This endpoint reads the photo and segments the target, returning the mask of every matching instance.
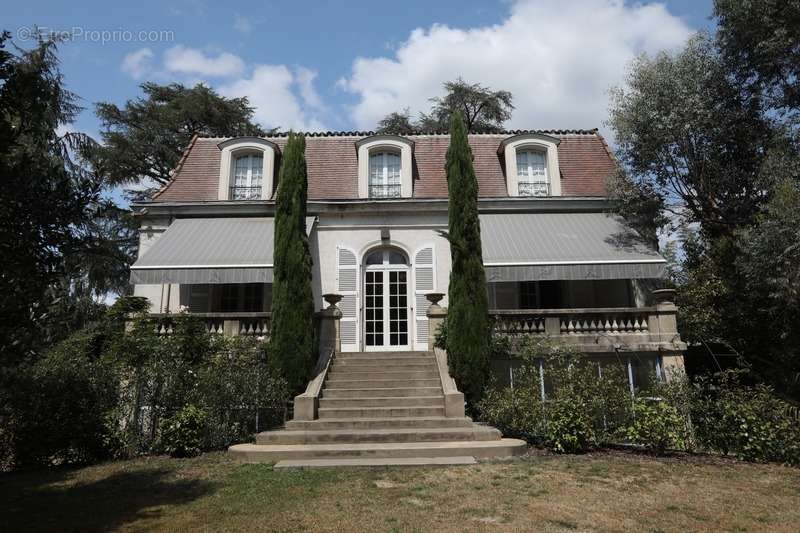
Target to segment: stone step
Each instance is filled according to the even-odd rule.
[[[442,395],[442,390],[441,386],[436,386],[432,387],[374,388],[324,388],[322,394],[322,398],[328,399],[339,398],[366,398],[389,397],[428,396],[438,395]]]
[[[352,389],[373,388],[377,389],[388,388],[413,388],[441,386],[441,382],[438,376],[434,378],[386,379],[352,379],[333,377],[329,375],[325,382],[325,386],[323,391],[330,389]]]
[[[357,358],[370,358],[375,359],[384,358],[415,357],[428,356],[432,357],[432,353],[427,351],[378,351],[374,352],[343,352],[337,353],[335,357],[338,359]]]
[[[439,395],[423,396],[387,397],[347,398],[330,398],[323,396],[319,401],[319,408],[343,408],[400,406],[405,407],[439,407],[444,405],[444,396],[440,393]]]
[[[362,419],[358,418],[328,419],[319,419],[311,421],[287,421],[285,425],[287,430],[357,430],[415,428],[439,428],[462,427],[471,427],[473,423],[468,417],[454,418],[435,416],[433,417],[412,417],[372,418]]]
[[[244,462],[274,462],[282,460],[339,459],[382,458],[419,458],[472,456],[476,458],[491,458],[508,457],[524,453],[528,447],[523,440],[505,439],[484,441],[365,443],[278,445],[240,444],[229,447],[229,452],[235,457]]]
[[[444,416],[444,406],[433,407],[429,406],[423,407],[405,407],[401,405],[395,406],[371,407],[319,407],[318,414],[320,419],[333,418],[370,418],[413,417]]]
[[[419,379],[433,379],[438,378],[438,373],[435,369],[416,371],[385,371],[376,369],[372,371],[367,371],[343,370],[332,368],[328,373],[329,379],[350,380],[396,380]]]
[[[373,362],[371,363],[360,363],[356,364],[344,363],[334,363],[330,368],[329,372],[337,371],[348,372],[352,371],[361,372],[377,372],[390,371],[394,372],[403,371],[438,371],[434,362],[416,363],[390,363],[382,364],[379,362]]]
[[[457,457],[426,457],[392,458],[320,459],[298,460],[286,460],[278,461],[273,467],[277,469],[284,468],[315,468],[338,467],[355,467],[400,466],[443,466],[472,465],[477,463],[476,459],[471,456]]]
[[[256,437],[256,444],[317,444],[340,443],[378,443],[401,442],[439,442],[462,441],[479,441],[498,440],[502,438],[501,432],[491,427],[474,424],[470,427],[460,428],[415,428],[393,429],[353,430],[279,430],[259,433]]]
[[[432,356],[416,357],[406,357],[364,358],[360,357],[356,358],[342,358],[336,356],[333,362],[333,366],[352,366],[356,365],[375,366],[392,365],[390,366],[405,365],[435,365],[436,361]]]

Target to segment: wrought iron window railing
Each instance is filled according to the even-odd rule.
[[[550,196],[550,184],[546,182],[537,181],[539,182],[520,181],[518,184],[520,196],[528,196],[543,197]]]
[[[401,196],[401,184],[391,184],[389,185],[369,185],[369,198],[392,198]]]
[[[261,193],[262,189],[261,186],[250,187],[234,186],[230,188],[230,198],[234,200],[250,200],[261,199]]]

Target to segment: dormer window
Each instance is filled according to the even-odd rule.
[[[400,153],[392,151],[381,151],[377,150],[369,154],[369,189],[368,193],[370,198],[389,198],[401,196],[401,158]]]
[[[412,172],[412,162],[413,142],[405,138],[392,135],[376,135],[358,140],[356,144],[358,159],[358,190],[359,198],[368,199],[411,198],[413,193]]]
[[[546,156],[547,152],[527,149],[519,149],[516,153],[518,196],[550,196],[550,189],[547,171]]]
[[[250,154],[236,157],[234,161],[234,180],[230,192],[230,199],[237,200],[245,200],[260,199],[262,195],[263,161],[263,155]]]
[[[218,200],[268,200],[272,198],[273,192],[273,179],[276,157],[278,153],[278,146],[274,143],[265,139],[253,137],[243,137],[226,140],[217,145],[221,151]]]
[[[561,196],[561,188],[558,152],[559,138],[547,135],[534,133],[527,133],[513,136],[503,140],[498,148],[498,154],[504,158],[505,165],[507,192],[510,197],[538,197]]]

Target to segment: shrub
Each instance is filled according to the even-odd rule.
[[[652,453],[663,456],[668,449],[682,447],[684,443],[682,437],[682,428],[684,421],[677,409],[664,400],[648,398],[638,398],[634,401],[633,412],[633,420],[627,432],[627,436],[630,441],[643,446]]]
[[[101,330],[93,327],[74,334],[54,347],[38,361],[22,367],[16,372],[6,400],[10,408],[4,432],[9,443],[11,457],[5,460],[18,466],[89,462],[107,457],[110,453],[106,446],[108,431],[106,415],[116,404],[118,380],[112,368],[102,356],[105,337]]]
[[[204,411],[193,405],[187,405],[172,416],[162,421],[161,428],[160,448],[166,453],[173,457],[190,457],[198,455],[202,452],[204,438],[207,428],[207,417]]]
[[[742,371],[726,371],[699,379],[700,397],[693,408],[693,416],[700,444],[706,448],[726,454],[733,453],[742,460],[760,462],[775,461],[800,466],[800,423],[790,414],[789,404],[777,397],[771,387],[761,384],[749,386],[742,385]]]
[[[566,453],[578,453],[611,441],[626,426],[630,408],[630,396],[622,371],[613,367],[606,368],[599,376],[598,367],[567,346],[554,344],[546,338],[528,336],[518,339],[514,356],[513,386],[506,387],[493,383],[479,404],[480,417],[508,433],[524,436],[529,440],[541,442],[555,451]],[[542,400],[541,391],[543,382],[547,384],[546,400]],[[540,360],[544,369],[544,376],[540,370]]]

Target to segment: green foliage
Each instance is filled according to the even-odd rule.
[[[629,441],[640,444],[653,454],[664,455],[667,450],[680,448],[684,446],[681,429],[684,425],[684,418],[679,414],[678,410],[667,402],[659,399],[637,397],[634,402],[632,416],[633,420],[627,431],[627,437]]]
[[[520,339],[514,353],[513,387],[495,384],[488,390],[478,406],[481,418],[511,434],[523,436],[561,453],[578,453],[615,441],[624,431],[630,415],[631,399],[624,374],[619,367],[612,365],[605,366],[601,375],[596,364],[588,361],[569,347],[552,343],[546,338],[527,336]],[[541,395],[543,382],[547,385],[545,401]],[[540,361],[544,369],[544,376],[540,370]]]
[[[203,442],[204,436],[207,431],[208,422],[206,412],[191,404],[184,407],[172,416],[162,421],[160,432],[160,448],[166,453],[173,457],[191,457],[199,455],[203,449]]]
[[[446,171],[449,195],[449,231],[447,235],[450,245],[452,264],[448,294],[449,299],[447,348],[450,371],[470,405],[480,399],[489,370],[489,329],[487,291],[482,259],[482,253],[477,201],[478,185],[472,163],[472,154],[467,139],[467,134],[460,112],[452,117],[450,145],[446,157]]]
[[[731,453],[744,460],[759,462],[777,461],[800,466],[800,422],[791,414],[787,404],[776,396],[770,387],[762,384],[747,387],[741,383],[741,373],[730,371],[699,379],[698,384],[702,393],[693,410],[693,420],[697,429],[698,441],[703,447],[726,454]]]
[[[87,156],[97,144],[87,136],[76,132],[59,133],[62,127],[73,122],[81,111],[75,95],[66,90],[58,65],[55,41],[42,40],[30,50],[16,49],[14,54],[5,50],[8,32],[0,35],[0,182],[0,255],[3,259],[0,283],[0,368],[12,367],[66,337],[70,326],[82,327],[100,310],[91,297],[107,292],[108,287],[127,277],[125,270],[129,255],[115,244],[119,234],[113,222],[119,214],[102,195],[107,184],[87,163]],[[6,387],[0,380],[0,391]]]
[[[13,409],[5,429],[11,437],[11,448],[4,451],[10,462],[20,465],[44,465],[93,461],[110,456],[105,444],[111,436],[105,414],[115,407],[117,400],[117,379],[113,366],[102,355],[108,338],[100,328],[88,328],[59,343],[38,361],[22,368],[11,385],[9,402]]]
[[[169,183],[170,173],[176,166],[182,153],[194,135],[223,136],[265,135],[264,131],[253,122],[253,110],[246,97],[229,99],[219,95],[212,89],[202,84],[189,88],[179,84],[160,85],[148,82],[141,85],[144,96],[129,101],[121,108],[111,102],[96,103],[96,113],[103,126],[101,134],[104,144],[95,151],[94,165],[109,177],[111,183],[124,185],[142,183],[149,185],[150,179],[160,185]]]
[[[6,415],[0,418],[0,464],[21,466],[93,461],[108,457],[125,457],[157,451],[187,453],[194,449],[219,449],[251,438],[253,433],[283,423],[285,401],[288,393],[285,380],[269,365],[264,342],[253,338],[211,336],[196,318],[180,315],[169,317],[174,332],[170,335],[157,334],[155,319],[142,312],[142,298],[121,298],[101,321],[74,334],[48,352],[44,358],[23,368],[7,391]],[[180,433],[187,405],[201,412],[206,424],[191,426],[186,436]]]
[[[411,121],[410,114],[410,110],[407,108],[400,112],[393,112],[381,119],[378,124],[375,132],[381,134],[400,135],[410,135],[414,133],[416,129]]]
[[[290,134],[285,148],[279,178],[276,199],[275,228],[275,254],[272,312],[273,317],[270,348],[275,363],[286,378],[292,391],[297,390],[305,385],[314,361],[316,346],[313,320],[314,308],[312,288],[312,259],[310,254],[306,228],[307,173],[304,153],[305,141],[304,136]]]
[[[800,399],[800,337],[794,324],[800,319],[800,299],[797,292],[800,239],[796,230],[800,196],[797,192],[800,173],[796,77],[800,65],[794,45],[797,32],[792,17],[800,11],[797,2],[779,3],[763,0],[742,2],[719,0],[714,4],[719,26],[716,37],[702,33],[691,38],[682,50],[641,57],[633,62],[626,88],[613,91],[609,123],[615,134],[620,171],[608,184],[619,211],[655,245],[659,232],[678,236],[682,253],[670,280],[678,288],[679,330],[689,343],[714,343],[742,356],[742,361],[787,396]]]
[[[483,133],[501,131],[504,123],[511,118],[511,114],[514,108],[512,93],[503,90],[495,91],[478,83],[472,84],[459,79],[444,83],[445,96],[430,98],[432,107],[429,113],[421,112],[418,120],[412,122],[408,108],[401,112],[392,112],[378,123],[377,133],[407,135],[418,131],[451,132],[451,116],[457,113],[462,114],[468,133]]]
[[[710,237],[730,235],[732,229],[753,219],[766,195],[758,172],[773,133],[759,100],[744,97],[728,76],[724,63],[707,35],[699,34],[688,41],[684,49],[674,54],[663,52],[652,57],[642,56],[634,61],[625,88],[613,90],[609,122],[618,144],[616,155],[633,184],[646,197],[654,197],[679,225],[699,223],[704,234]]]
[[[800,38],[800,3],[796,0],[750,0],[746,2],[739,0],[714,0],[714,13],[718,27],[717,40],[721,50],[737,78],[747,83],[751,91],[768,97],[776,108],[797,111],[800,106],[800,89],[796,81],[800,78],[800,54],[797,49]]]

